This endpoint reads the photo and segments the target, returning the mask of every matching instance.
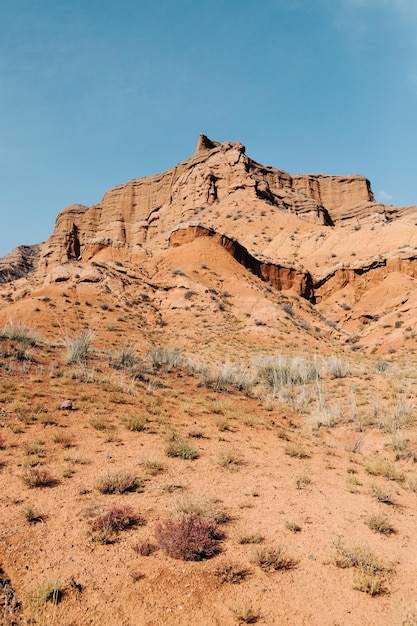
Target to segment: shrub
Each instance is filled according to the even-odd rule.
[[[135,363],[135,357],[132,350],[131,346],[122,346],[119,350],[114,353],[110,355],[109,361],[111,366],[115,369],[127,369],[132,367]]]
[[[64,339],[64,343],[66,348],[66,360],[67,364],[80,364],[84,362],[86,358],[91,344],[94,338],[94,333],[89,330],[85,330],[75,337],[66,336]]]
[[[242,545],[249,544],[259,544],[264,542],[264,538],[261,534],[257,533],[254,533],[250,534],[245,534],[240,537],[239,536],[238,543]]]
[[[132,547],[132,548],[135,552],[141,556],[149,556],[154,552],[157,550],[157,546],[149,541],[147,540],[146,540],[139,543],[135,543]]]
[[[251,624],[256,623],[259,619],[259,613],[254,610],[251,605],[247,605],[241,609],[231,609],[231,611],[238,623]]]
[[[388,535],[395,533],[395,529],[384,514],[372,514],[365,520],[365,524],[372,530],[381,534]]]
[[[380,595],[384,591],[385,583],[385,577],[381,573],[377,572],[371,572],[365,571],[360,569],[355,573],[353,581],[353,588],[360,591],[368,594],[372,596]]]
[[[334,562],[337,567],[344,568],[348,568],[352,567],[356,570],[353,582],[353,588],[373,596],[380,594],[384,589],[386,568],[374,553],[367,548],[359,546],[346,547],[339,539],[334,542],[335,553],[334,556]]]
[[[146,427],[147,419],[145,416],[137,415],[133,415],[131,416],[127,416],[122,419],[124,426],[129,430],[135,432],[139,432],[144,431]]]
[[[159,346],[148,353],[148,358],[155,369],[159,369],[162,367],[167,370],[173,367],[178,367],[182,365],[184,360],[178,347],[171,347]]]
[[[214,571],[215,575],[224,583],[238,584],[244,580],[249,574],[249,570],[241,565],[229,561],[225,561],[218,564]]]
[[[193,514],[213,521],[218,524],[225,523],[229,520],[229,516],[217,498],[206,496],[196,496],[192,497],[188,496],[184,496],[176,501],[174,505],[174,512],[180,514]]]
[[[222,417],[218,417],[215,422],[216,426],[220,432],[231,431],[232,427],[228,419],[226,418]]]
[[[368,473],[374,476],[383,476],[389,480],[396,481],[401,481],[404,479],[404,475],[402,471],[397,468],[395,464],[391,462],[387,459],[382,458],[378,458],[373,460],[365,465],[365,468]]]
[[[333,378],[337,379],[344,378],[350,374],[350,367],[348,363],[342,358],[335,356],[331,356],[326,362],[326,369],[329,375]]]
[[[134,491],[143,491],[143,483],[133,474],[125,470],[118,470],[116,471],[109,471],[102,474],[97,478],[95,485],[100,492],[104,494],[124,493]]]
[[[185,440],[177,433],[174,431],[167,436],[167,441],[165,449],[165,453],[170,457],[175,457],[180,458],[186,460],[193,460],[199,457],[196,448],[189,443]]]
[[[98,415],[99,416],[94,416],[89,419],[88,422],[93,429],[100,431],[108,430],[113,428],[113,426],[106,417]]]
[[[142,464],[147,474],[154,476],[164,472],[166,468],[163,464],[156,459],[146,459]]]
[[[302,357],[297,357],[289,358],[281,356],[270,357],[260,360],[257,364],[258,378],[268,386],[275,391],[283,387],[291,385],[302,385],[319,379],[319,365],[314,361],[308,360]]]
[[[31,597],[33,604],[37,606],[47,602],[50,602],[54,604],[58,604],[61,601],[64,594],[64,588],[59,582],[55,581],[47,581],[41,585],[33,592]]]
[[[290,557],[286,554],[286,549],[282,546],[272,547],[274,546],[265,546],[257,549],[253,556],[253,562],[261,568],[267,570],[288,570],[293,568],[296,564],[295,560]]]
[[[38,335],[32,331],[29,327],[24,324],[16,324],[11,321],[9,321],[3,328],[0,334],[1,337],[10,339],[11,340],[17,340],[20,344],[35,347],[40,340]]]
[[[282,308],[288,315],[293,316],[294,316],[294,311],[292,305],[289,303],[284,303],[282,306]]]
[[[291,457],[295,458],[304,459],[309,457],[308,453],[305,450],[301,444],[296,442],[292,442],[294,443],[289,443],[285,446],[284,450],[285,454]]]
[[[158,523],[155,529],[155,536],[158,546],[165,551],[167,555],[179,559],[197,561],[214,556],[218,552],[217,533],[217,524],[212,520],[207,519],[193,513],[181,515],[175,518],[167,518]]]
[[[384,486],[379,485],[375,484],[371,484],[371,492],[378,502],[391,505],[395,503],[394,502],[391,489]]]
[[[60,445],[64,448],[68,448],[72,447],[73,443],[72,437],[64,432],[57,432],[52,435],[52,441]]]
[[[44,516],[43,516],[33,508],[33,506],[29,504],[22,510],[22,513],[24,518],[28,523],[33,524],[39,523],[44,521]]]
[[[53,478],[48,469],[41,467],[30,467],[25,470],[22,476],[23,480],[27,487],[31,488],[46,487],[54,486],[58,482]]]
[[[106,507],[91,508],[86,511],[87,522],[92,539],[104,543],[110,543],[116,533],[137,524],[141,522],[140,518],[130,506],[124,505],[113,504]]]
[[[231,448],[227,448],[219,452],[217,462],[220,467],[227,469],[235,469],[239,466],[243,464],[242,458],[239,452]]]

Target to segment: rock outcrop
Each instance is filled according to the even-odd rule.
[[[15,248],[14,250],[4,257],[0,258],[0,284],[9,282],[32,274],[36,269],[38,264],[41,247],[41,245],[26,246],[22,245]]]
[[[210,237],[228,251],[234,259],[261,279],[269,283],[277,290],[292,290],[302,297],[310,300],[314,299],[313,282],[310,274],[300,266],[296,266],[282,261],[278,263],[266,258],[258,258],[250,254],[247,249],[236,240],[225,235],[217,232],[212,229],[208,229],[201,225],[190,225],[179,228],[173,231],[170,237],[170,245],[174,247],[182,245],[201,237]]]
[[[38,273],[44,276],[55,266],[69,260],[82,259],[93,241],[107,241],[117,245],[139,245],[153,248],[167,245],[170,231],[182,223],[190,221],[198,213],[200,222],[212,227],[212,213],[234,205],[247,216],[260,213],[263,206],[267,205],[296,216],[309,223],[327,226],[346,223],[361,216],[384,221],[397,216],[400,210],[376,203],[368,179],[359,176],[345,177],[339,176],[305,175],[292,176],[285,171],[259,164],[248,157],[242,144],[226,142],[221,144],[201,135],[194,156],[162,174],[134,180],[109,190],[98,205],[91,207],[73,205],[62,211],[57,218],[54,232],[42,249]]]

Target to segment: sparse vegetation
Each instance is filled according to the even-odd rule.
[[[387,569],[376,555],[370,549],[360,546],[347,547],[339,540],[334,541],[334,554],[333,561],[336,566],[342,568],[355,568],[355,575],[353,581],[353,588],[373,596],[381,594],[385,587]]]
[[[261,569],[273,571],[284,570],[288,570],[294,568],[296,564],[296,561],[288,555],[285,547],[281,545],[277,546],[269,546],[265,545],[256,549],[252,558],[253,562],[261,568]]]
[[[252,624],[258,622],[260,615],[258,611],[254,610],[250,604],[246,604],[243,608],[239,609],[231,609],[232,612],[236,620],[239,624]]]
[[[60,582],[56,581],[47,581],[42,584],[33,592],[31,597],[32,603],[36,606],[38,606],[49,602],[56,605],[62,600],[64,594],[65,588]]]
[[[397,466],[392,462],[386,459],[382,458],[378,458],[370,461],[365,464],[365,468],[368,473],[374,476],[382,476],[389,480],[394,481],[402,481],[404,478],[403,472],[399,470]]]
[[[375,532],[386,535],[389,535],[395,532],[395,529],[385,515],[381,513],[377,513],[369,516],[365,519],[365,523],[369,528]]]
[[[165,453],[170,457],[175,457],[180,458],[186,460],[193,460],[199,457],[196,448],[188,442],[177,433],[173,431],[167,435],[166,440]]]
[[[236,469],[243,464],[242,456],[239,452],[234,449],[229,447],[220,451],[217,458],[217,462],[219,466],[225,469]]]
[[[300,459],[304,459],[309,457],[309,455],[301,443],[297,442],[289,442],[284,448],[285,454],[291,457]]]
[[[137,513],[130,506],[124,505],[120,505],[115,503],[104,507],[89,508],[85,514],[90,535],[93,540],[103,543],[111,543],[116,535],[121,531],[141,523],[141,519]]]
[[[371,486],[371,492],[372,494],[378,502],[391,505],[394,504],[392,488],[373,483]]]
[[[55,485],[57,481],[51,474],[47,468],[41,467],[35,466],[37,467],[30,467],[25,470],[22,476],[23,480],[27,487],[31,488],[35,488],[50,487]]]
[[[108,471],[98,476],[95,483],[97,490],[104,494],[111,494],[118,493],[120,494],[133,491],[143,491],[143,483],[132,473],[126,470],[117,470],[113,471]]]
[[[224,507],[219,500],[213,497],[203,496],[184,496],[177,499],[174,505],[174,512],[178,514],[193,514],[213,521],[217,524],[221,524],[226,522],[230,519]]]
[[[218,563],[214,571],[217,577],[224,583],[238,584],[247,578],[250,572],[247,568],[237,563],[226,560]]]
[[[179,559],[197,561],[214,556],[218,551],[217,530],[217,526],[214,521],[193,513],[189,514],[183,514],[177,517],[172,517],[166,518],[157,524],[155,531],[155,536],[158,546],[169,556]]]
[[[67,335],[64,339],[64,343],[66,348],[66,362],[70,365],[78,365],[84,363],[87,357],[87,355],[94,337],[94,333],[88,330],[84,330],[79,335],[71,337]]]

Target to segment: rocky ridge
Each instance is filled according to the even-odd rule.
[[[247,272],[275,290],[308,300],[341,331],[370,337],[376,333],[375,321],[406,306],[407,328],[415,328],[411,312],[417,299],[417,208],[388,206],[376,202],[369,181],[362,176],[292,175],[282,170],[260,164],[249,158],[242,143],[218,143],[201,134],[194,156],[164,173],[130,181],[106,192],[99,204],[89,207],[77,204],[64,209],[57,217],[54,231],[45,243],[31,247],[21,247],[0,261],[0,280],[4,285],[15,284],[15,300],[51,285],[65,283],[70,286],[97,284],[99,289],[116,289],[114,281],[125,290],[132,281],[147,281],[157,290],[165,290],[170,283],[167,272],[175,272],[179,257],[184,268],[192,264],[197,250],[210,250],[212,255],[219,246]],[[193,288],[206,282],[200,269],[194,266],[194,279],[181,280],[175,288]],[[155,306],[166,307],[166,302],[155,293]],[[173,297],[169,306],[178,310],[178,298]],[[401,299],[397,287],[401,284],[405,295]],[[168,251],[182,250],[181,257]],[[224,268],[228,263],[219,255]],[[160,267],[166,267],[166,274],[161,274]],[[205,248],[202,240],[211,240]]]

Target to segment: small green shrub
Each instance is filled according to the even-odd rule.
[[[169,457],[173,457],[180,458],[186,460],[194,460],[199,457],[196,448],[184,439],[177,433],[174,431],[169,433],[166,439],[166,443],[165,452]]]

